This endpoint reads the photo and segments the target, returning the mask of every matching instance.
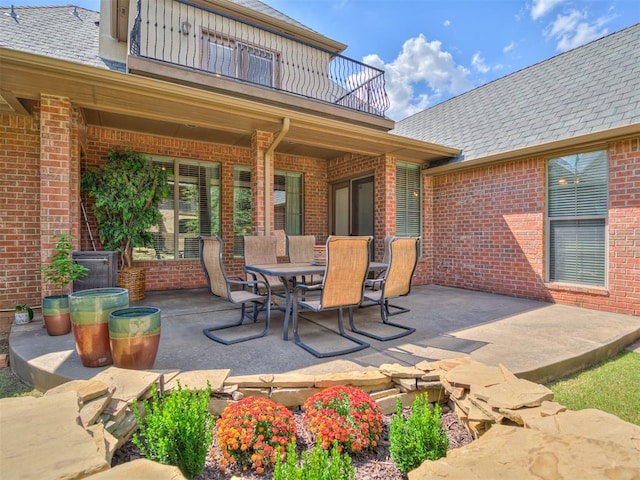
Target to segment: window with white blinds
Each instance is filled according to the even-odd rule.
[[[274,210],[274,230],[284,230],[287,235],[302,235],[303,231],[303,186],[302,182],[303,178],[301,173],[278,171],[274,171],[274,178],[273,204]]]
[[[397,162],[396,169],[396,236],[421,236],[421,169],[420,165]]]
[[[577,154],[551,159],[547,162],[547,193],[548,249],[549,281],[556,282],[602,286],[606,285],[606,226],[608,206],[608,175],[607,154],[605,150]]]
[[[216,163],[187,161],[173,158],[150,156],[153,162],[167,171],[169,184],[172,195],[161,203],[159,207],[162,217],[160,224],[150,229],[153,239],[153,248],[137,248],[134,252],[134,260],[198,259],[199,255],[198,235],[210,236],[218,234],[220,230],[220,165]]]
[[[244,256],[244,244],[243,237],[252,234],[252,199],[251,176],[251,171],[249,167],[237,166],[234,169],[234,201],[233,220],[234,242],[234,255],[239,256]]]

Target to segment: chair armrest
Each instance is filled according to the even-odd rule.
[[[264,281],[260,280],[235,280],[228,277],[228,283],[231,285],[238,285],[243,287],[243,290],[250,286],[254,287],[253,290],[256,291],[258,286],[264,286],[264,287],[270,295],[270,287],[268,283]]]
[[[318,290],[322,290],[322,285],[320,284],[312,285],[300,284],[296,284],[295,289],[298,290],[311,291]]]

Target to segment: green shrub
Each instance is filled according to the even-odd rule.
[[[132,405],[140,430],[139,434],[135,433],[132,440],[145,457],[163,464],[177,465],[187,478],[194,478],[203,472],[207,454],[213,438],[213,426],[208,407],[211,390],[209,383],[206,390],[183,390],[178,381],[178,387],[168,395],[158,392],[154,385],[154,394],[150,400],[143,403],[146,416],[143,422],[136,400]]]
[[[351,480],[355,479],[355,469],[351,464],[351,459],[347,453],[340,454],[337,440],[335,440],[330,455],[328,450],[323,449],[321,444],[317,443],[311,453],[304,452],[302,456],[302,461],[299,465],[295,442],[291,442],[287,447],[287,451],[286,462],[282,462],[282,458],[279,454],[276,459],[273,480]]]
[[[436,460],[446,455],[448,447],[448,439],[446,433],[441,424],[441,410],[439,404],[435,405],[432,415],[426,395],[420,395],[413,401],[410,418],[405,418],[402,411],[402,402],[398,399],[395,413],[391,420],[389,436],[390,446],[390,453],[399,470],[404,474],[416,468],[425,460]]]

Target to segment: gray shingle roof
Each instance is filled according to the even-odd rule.
[[[294,19],[281,12],[258,0],[229,0],[232,2],[255,11],[259,12],[274,18],[299,27],[313,32],[318,33]]]
[[[0,46],[12,49],[113,70],[125,71],[124,64],[103,59],[98,56],[99,26],[99,13],[79,7],[67,6],[31,7],[15,7],[15,12],[18,16],[16,21],[10,14],[12,8],[0,7]]]
[[[514,73],[439,104],[396,123],[392,133],[462,149],[462,160],[469,160],[512,150],[640,122],[640,23],[617,32]]]

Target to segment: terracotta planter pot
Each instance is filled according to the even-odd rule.
[[[109,332],[113,362],[116,367],[140,370],[153,368],[159,344],[161,325],[161,310],[154,307],[132,307],[112,311],[109,315]]]
[[[109,323],[109,313],[115,310],[127,307],[129,303],[128,290],[123,288],[99,288],[78,291],[69,295],[69,304],[74,337],[77,351],[84,367],[98,367],[113,364],[110,346],[108,321]]]
[[[54,336],[63,335],[69,333],[71,330],[71,323],[70,316],[68,295],[55,295],[53,296],[48,296],[43,298],[43,314],[44,324],[49,335]]]

